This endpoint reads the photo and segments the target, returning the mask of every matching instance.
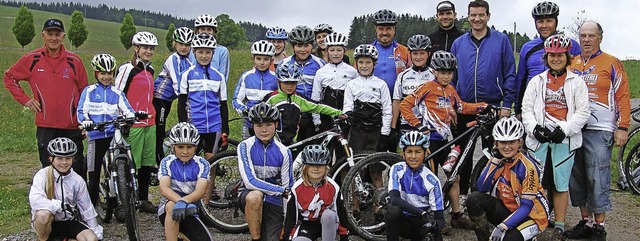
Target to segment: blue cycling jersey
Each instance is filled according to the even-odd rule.
[[[195,191],[198,179],[209,179],[210,166],[209,162],[200,156],[195,156],[189,161],[185,163],[180,160],[173,154],[162,159],[159,168],[158,179],[167,176],[171,178],[171,182],[170,186],[173,191],[180,196],[183,197],[192,193]],[[158,216],[165,212],[164,206],[168,200],[162,195],[158,211]]]
[[[169,56],[163,65],[163,70],[155,80],[154,83],[154,98],[170,101],[172,101],[176,99],[179,92],[179,88],[180,74],[191,66],[194,62],[187,56],[181,56],[176,52]]]
[[[180,89],[180,95],[187,95],[188,99],[187,101],[188,119],[198,130],[200,134],[208,133],[221,132],[223,126],[221,112],[221,101],[226,101],[227,97],[226,80],[222,74],[216,69],[211,66],[205,67],[199,64],[195,64],[182,73]]]
[[[415,207],[423,210],[424,211],[429,210],[436,211],[444,209],[443,196],[439,180],[437,176],[433,174],[430,170],[423,165],[420,166],[420,169],[414,171],[403,161],[393,165],[389,174],[389,179],[388,190],[398,190],[402,199]],[[412,216],[409,212],[403,211],[405,215]]]
[[[79,123],[89,119],[95,123],[109,121],[115,119],[118,115],[131,116],[133,115],[134,111],[124,93],[111,85],[104,85],[98,81],[97,83],[88,86],[83,90],[78,103],[77,116]],[[88,131],[89,140],[108,138],[113,136],[115,131],[113,125],[108,125],[103,131],[97,130]]]
[[[313,85],[315,77],[317,71],[326,64],[324,60],[314,55],[310,55],[309,58],[302,63],[298,63],[295,59],[295,55],[293,55],[283,59],[281,63],[291,63],[297,65],[302,71],[303,75],[301,81],[299,81],[296,90],[301,96],[311,99],[313,90]]]
[[[254,69],[244,72],[238,81],[235,89],[232,103],[235,110],[242,115],[242,111],[247,110],[262,101],[266,95],[273,91],[278,89],[278,85],[275,74],[274,72],[267,69],[266,71],[260,71],[255,68]],[[244,124],[250,126],[248,121]]]
[[[225,79],[228,79],[229,70],[230,64],[229,53],[228,49],[224,46],[218,44],[215,49],[211,61],[210,65],[214,68],[221,72]],[[189,58],[194,64],[197,63],[195,57],[195,55],[192,50],[189,56]]]

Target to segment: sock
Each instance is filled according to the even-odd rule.
[[[605,221],[595,221],[595,225],[599,225],[603,227],[605,226]]]
[[[458,219],[462,216],[462,212],[451,212],[452,218],[453,219]]]
[[[565,229],[565,222],[555,221],[555,223],[554,224],[556,229],[559,229],[563,231],[564,233]]]

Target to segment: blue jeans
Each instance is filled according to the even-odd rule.
[[[612,210],[610,198],[611,172],[611,159],[613,143],[613,132],[597,130],[582,130],[583,140],[583,146],[578,150],[572,171],[569,185],[570,195],[572,206],[579,207],[586,207],[590,212],[597,213],[605,213]]]

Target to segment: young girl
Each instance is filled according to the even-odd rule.
[[[302,163],[304,164],[302,171],[302,177],[296,181],[291,189],[291,195],[288,201],[287,206],[284,227],[283,240],[304,241],[315,240],[320,237],[323,241],[335,240],[336,232],[339,232],[341,241],[348,240],[346,225],[346,211],[342,203],[342,198],[340,192],[340,188],[336,182],[327,176],[331,159],[331,153],[327,148],[320,145],[313,144],[304,148],[301,154]]]
[[[93,58],[91,63],[97,83],[87,86],[83,91],[79,100],[77,114],[78,120],[85,129],[94,125],[94,122],[103,122],[112,120],[120,115],[131,117],[135,114],[123,92],[111,85],[116,67],[116,61],[114,57],[108,54],[97,54]],[[108,149],[115,131],[113,126],[108,126],[103,130],[93,130],[88,132],[87,165],[87,169],[89,178],[88,183],[88,190],[93,204],[97,204],[101,171],[104,156]]]
[[[267,29],[265,36],[267,40],[273,44],[275,48],[274,60],[270,67],[270,71],[275,71],[277,66],[283,59],[287,57],[285,50],[286,42],[288,38],[288,34],[285,29],[277,26],[273,27]]]
[[[217,45],[212,57],[211,62],[211,66],[221,72],[226,79],[228,79],[229,70],[230,66],[230,61],[229,52],[226,47],[221,45]],[[217,38],[218,30],[218,23],[216,19],[212,16],[208,14],[202,14],[196,18],[194,22],[195,30],[196,35],[204,33],[211,35],[215,38]]]
[[[349,135],[349,145],[356,151],[374,151],[378,150],[378,142],[388,143],[380,138],[386,139],[390,132],[390,124],[392,115],[390,94],[385,82],[380,78],[373,76],[373,72],[378,56],[378,52],[373,45],[365,44],[357,46],[354,52],[354,57],[356,62],[356,66],[359,76],[353,80],[348,82],[345,91],[343,112],[353,118],[352,126]],[[387,150],[386,146],[380,150]]]
[[[155,52],[155,48],[158,44],[156,36],[149,32],[143,31],[135,34],[132,40],[133,47],[134,52],[132,61],[125,64],[120,67],[115,80],[115,85],[117,89],[124,92],[131,105],[135,111],[147,113],[152,116],[156,116],[155,109],[152,104],[154,89],[154,70],[151,64],[151,59]],[[148,200],[148,193],[150,181],[151,170],[156,164],[156,133],[155,118],[142,120],[133,125],[126,140],[131,146],[132,156],[138,170],[139,192],[138,197],[141,203],[140,210],[144,212],[153,213],[156,211],[157,207]]]

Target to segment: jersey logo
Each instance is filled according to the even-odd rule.
[[[43,72],[46,70],[43,68],[38,68],[37,71],[39,72]]]
[[[70,72],[69,68],[65,68],[63,72],[63,78],[68,79],[69,79],[69,72]]]
[[[545,98],[545,102],[550,103],[548,102],[553,102],[566,103],[566,98],[564,94],[563,87],[561,87],[556,91],[549,89],[547,89]]]
[[[310,203],[308,209],[308,210],[313,212],[313,218],[318,218],[323,204],[324,204],[324,202],[320,197],[319,193],[315,193],[314,197]]]

